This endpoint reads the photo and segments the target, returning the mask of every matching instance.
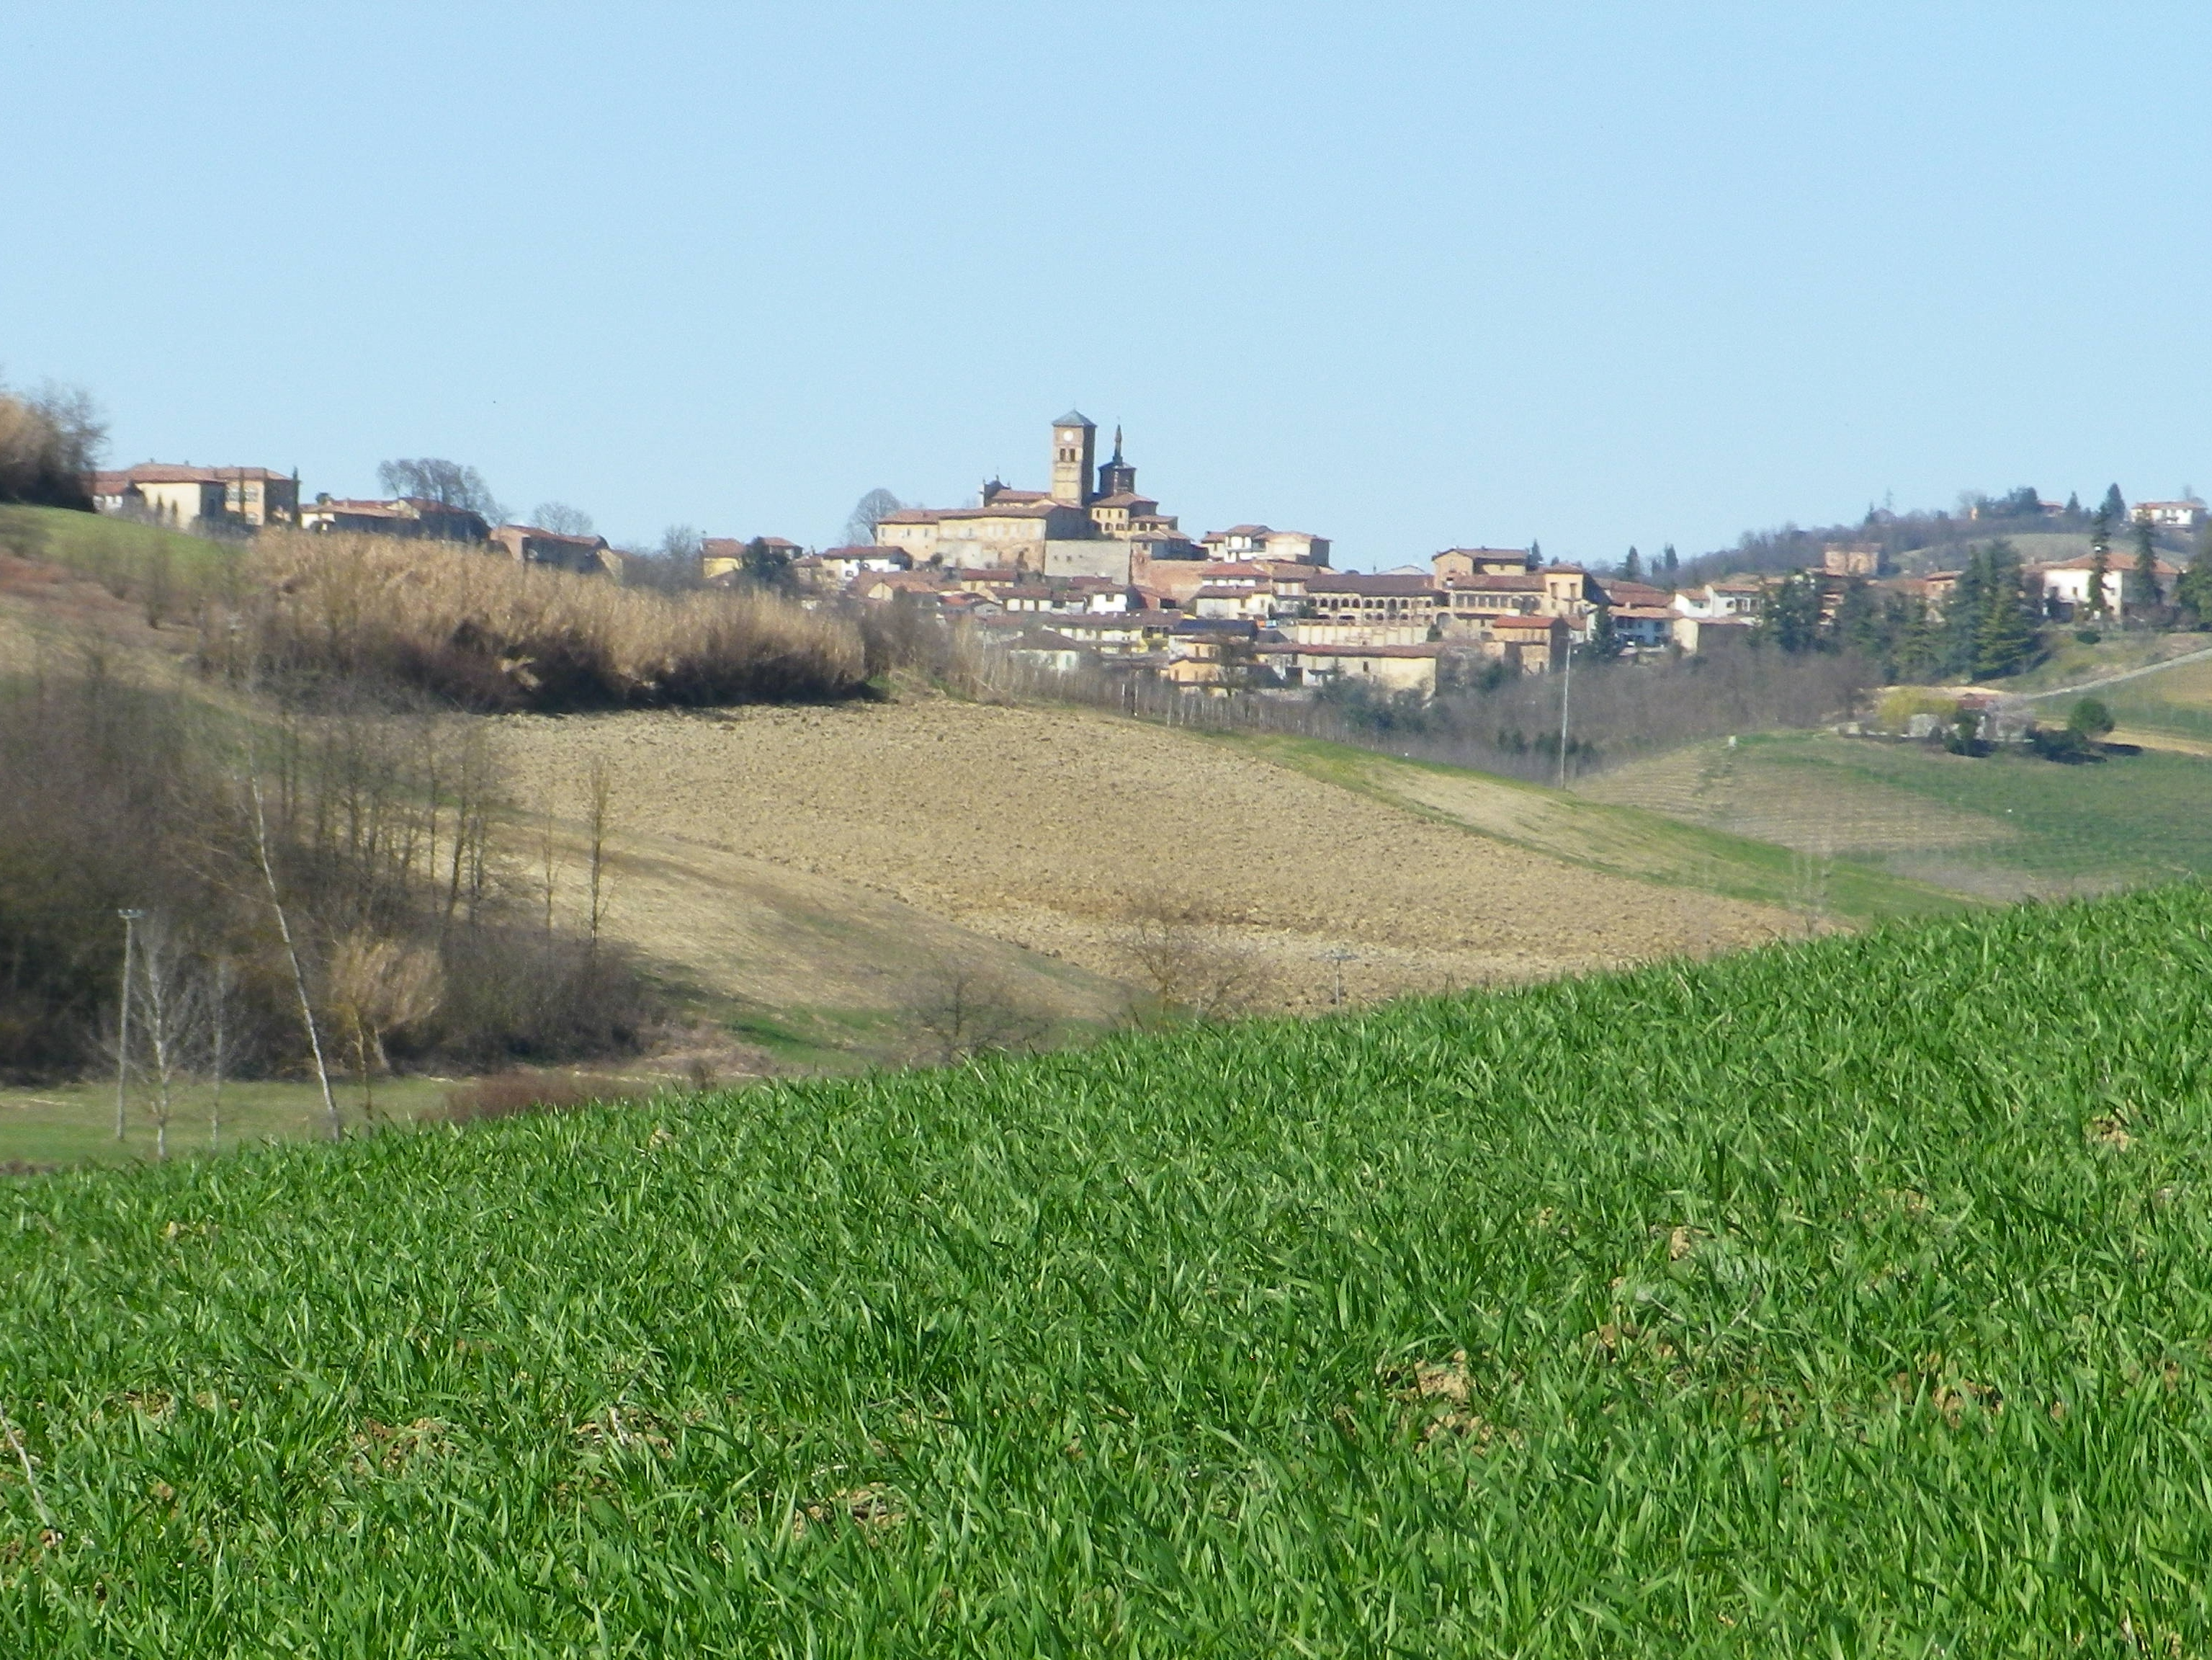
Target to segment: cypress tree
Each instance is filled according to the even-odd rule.
[[[2035,648],[2038,633],[2024,598],[2020,561],[2008,544],[1994,544],[1985,556],[1984,587],[1981,599],[1981,618],[1976,635],[1972,672],[1977,679],[2014,674],[2026,666]]]

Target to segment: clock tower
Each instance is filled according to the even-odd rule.
[[[1054,423],[1051,496],[1054,501],[1078,507],[1085,506],[1092,497],[1089,487],[1094,475],[1096,425],[1079,411],[1072,410]]]

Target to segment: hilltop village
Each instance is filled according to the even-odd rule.
[[[1538,550],[1460,545],[1376,573],[1334,570],[1328,537],[1247,522],[1194,536],[1139,487],[1120,430],[1101,461],[1097,424],[1073,410],[1050,425],[1048,489],[1018,489],[994,477],[967,507],[896,507],[873,519],[872,541],[811,550],[782,537],[704,538],[690,555],[689,579],[714,587],[769,582],[813,605],[901,605],[941,623],[963,623],[1016,660],[1051,671],[1096,668],[1204,693],[1249,690],[1297,696],[1338,684],[1425,699],[1480,676],[1556,672],[1577,653],[1616,658],[1738,649],[1795,605],[1829,622],[1855,588],[1938,622],[1961,572],[1894,573],[1878,544],[1825,545],[1817,564],[1790,575],[1742,575],[1672,587],[1540,558]],[[475,547],[518,562],[625,581],[639,574],[639,559],[594,535],[488,520],[467,508],[427,498],[301,500],[299,479],[260,467],[149,464],[96,475],[93,495],[100,510],[206,533],[246,533],[266,526],[429,539]],[[2166,604],[2185,572],[2161,558],[2130,565],[2100,553],[2024,568],[2023,593],[2051,620],[2124,617]],[[2142,533],[2195,530],[2204,520],[2202,502],[2139,502],[2131,513]]]

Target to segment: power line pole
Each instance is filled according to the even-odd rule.
[[[126,1085],[135,924],[146,915],[141,909],[121,909],[117,913],[125,922],[125,942],[118,1033],[117,1095],[115,1138],[119,1144],[125,1139],[127,1125],[126,1107]]]

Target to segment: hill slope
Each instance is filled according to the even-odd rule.
[[[0,1645],[19,1653],[1390,1654],[1655,1655],[2200,1651],[2212,1634],[2197,1569],[2212,1552],[2212,1189],[2201,1004],[2212,964],[2212,897],[2193,887],[1837,938],[1683,969],[1400,1005],[1361,1017],[1204,1030],[1020,1063],[807,1085],[185,1166],[37,1179],[11,1191],[0,1389],[38,1476],[0,1479]]]
[[[1225,941],[1267,966],[1276,1007],[1318,1008],[1334,994],[1330,952],[1345,951],[1347,994],[1360,999],[1458,984],[1500,982],[1760,942],[1801,926],[1785,909],[1602,872],[1285,766],[1240,748],[1104,714],[928,700],[898,704],[501,721],[497,742],[523,800],[576,801],[595,757],[617,770],[622,834],[864,887],[944,922],[1066,961],[1092,976],[1128,979],[1131,906],[1155,900],[1196,907]],[[617,902],[612,926],[642,950],[670,961],[691,960],[712,943],[665,907]]]

